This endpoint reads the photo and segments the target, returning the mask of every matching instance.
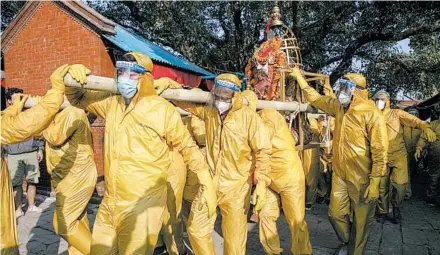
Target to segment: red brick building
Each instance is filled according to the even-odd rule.
[[[126,30],[82,3],[74,1],[51,2],[47,1],[29,1],[2,34],[2,43],[1,47],[6,75],[6,87],[21,87],[26,94],[44,95],[50,85],[49,76],[59,65],[81,63],[91,69],[94,75],[110,77],[114,76],[114,56],[129,51],[140,51],[150,56],[155,64],[153,75],[157,78],[167,76],[185,84],[198,87],[203,76],[212,74],[198,67],[186,60],[178,57],[158,46]],[[99,174],[103,174],[103,120],[97,120],[92,126],[95,151],[95,157]]]

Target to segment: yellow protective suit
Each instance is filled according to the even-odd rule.
[[[416,148],[417,141],[418,141],[422,132],[418,129],[405,126],[403,128],[403,137],[404,139],[408,157],[408,184],[406,187],[406,191],[405,195],[408,199],[412,196],[411,181],[411,173],[415,173],[417,170],[418,166],[418,162],[415,160],[414,155]]]
[[[389,205],[389,196],[390,189],[389,181],[393,189],[391,202],[395,208],[399,207],[404,199],[406,187],[408,183],[408,157],[403,136],[403,126],[422,129],[429,128],[429,124],[410,114],[400,109],[391,109],[388,101],[383,111],[387,127],[387,131],[389,143],[388,156],[388,164],[389,174],[381,179],[380,190],[380,195],[378,203],[378,214],[384,214],[388,213]]]
[[[182,122],[180,116],[175,107],[164,99],[156,95],[153,85],[153,77],[148,72],[139,76],[138,91],[127,107],[122,96],[105,92],[89,91],[78,88],[66,88],[66,96],[71,104],[92,113],[105,119],[104,154],[105,195],[99,209],[93,229],[91,254],[101,255],[106,254],[153,254],[161,227],[167,199],[167,171],[170,165],[169,146],[181,153],[187,166],[198,175],[208,170],[205,159]],[[152,61],[146,56],[139,53],[128,53],[136,58],[137,62],[145,66]],[[79,72],[84,74],[80,77],[72,76],[77,79],[85,80],[85,68],[81,67]],[[203,187],[209,190],[212,183],[202,182]]]
[[[320,148],[315,148],[313,149],[308,149],[303,151],[303,163],[306,180],[306,204],[313,205],[316,200],[317,194],[324,197],[327,191],[327,186],[323,185],[325,184],[324,178],[320,170]],[[311,117],[308,117],[309,122],[312,133],[312,141],[319,143],[321,140],[321,130],[317,120]]]
[[[235,93],[232,103],[232,107],[223,121],[221,119],[217,109],[211,106],[204,106],[183,102],[173,102],[178,106],[198,117],[205,122],[206,134],[207,161],[214,174],[214,183],[217,189],[218,203],[222,216],[222,232],[224,239],[224,254],[245,254],[247,234],[247,213],[249,208],[251,187],[252,183],[251,176],[252,172],[252,153],[255,153],[256,163],[255,176],[257,180],[270,184],[270,179],[268,175],[270,171],[270,164],[271,144],[263,122],[254,111],[243,105],[241,93]],[[212,232],[214,228],[215,217],[208,219],[205,209],[199,210],[200,197],[198,194],[192,204],[191,212],[188,222],[188,234],[194,253],[204,255],[214,254],[214,246],[212,238]],[[181,87],[177,83],[169,79],[159,79],[157,83],[167,83],[157,87]]]
[[[97,179],[97,172],[94,158],[91,131],[88,119],[84,111],[72,106],[68,106],[56,115],[53,122],[49,126],[43,133],[46,143],[46,159],[48,172],[51,176],[52,185],[55,189],[56,193],[56,205],[53,220],[54,230],[69,243],[68,254],[90,254],[90,248],[92,240],[87,214],[87,205],[93,193]]]
[[[188,129],[191,135],[196,142],[200,149],[203,155],[206,156],[206,136],[205,123],[199,118],[193,115],[182,119],[184,123]],[[188,171],[183,196],[184,200],[190,203],[194,200],[197,194],[199,189],[199,185],[197,177],[190,171]]]
[[[440,120],[435,120],[430,123],[431,125],[431,129],[436,133],[437,137],[435,141],[431,143],[428,142],[426,138],[422,135],[418,141],[416,147],[416,151],[421,152],[425,148],[428,152],[427,158],[429,175],[430,176],[429,181],[429,186],[427,190],[427,195],[429,199],[436,199],[440,196],[438,192],[439,188],[438,186],[440,182],[440,149]]]
[[[1,130],[0,134],[1,140],[1,145],[5,145],[17,143],[28,139],[33,136],[38,134],[48,126],[57,112],[63,100],[63,89],[54,89],[49,90],[40,103],[25,112],[21,112],[25,99],[20,102],[18,100],[11,106],[1,113]],[[18,242],[15,217],[15,210],[11,182],[7,166],[2,157],[0,180],[1,215],[0,238],[0,254],[18,254]]]
[[[182,212],[183,219],[185,226],[187,226],[189,216],[193,200],[194,200],[198,192],[199,188],[199,183],[196,175],[190,171],[187,171],[187,177],[186,181],[183,195]],[[185,117],[181,119],[186,126],[199,147],[202,153],[206,158],[206,138],[205,123],[197,117],[193,115]]]
[[[383,116],[373,102],[368,99],[368,91],[356,89],[349,107],[346,111],[337,99],[327,96],[322,96],[311,87],[303,84],[303,92],[309,102],[316,107],[335,117],[335,128],[333,140],[333,164],[332,187],[329,210],[330,220],[340,241],[348,244],[349,254],[363,254],[373,224],[376,202],[366,202],[365,191],[371,189],[370,182],[375,183],[377,179],[386,174],[387,150],[387,140],[386,126]],[[299,83],[307,84],[301,75],[297,79]],[[351,211],[354,215],[353,225],[349,220]]]
[[[187,171],[183,156],[176,150],[170,151],[171,164],[168,170],[167,187],[167,209],[164,215],[162,231],[163,235],[163,240],[168,254],[175,255],[184,254],[186,250],[183,239],[183,225],[181,211],[182,213],[182,206],[183,194],[185,186]],[[197,181],[197,177],[194,173],[194,177]]]
[[[305,177],[300,158],[296,150],[294,141],[284,117],[274,109],[265,109],[258,112],[258,113],[265,123],[272,142],[271,172],[270,174],[271,182],[267,200],[259,214],[259,237],[266,254],[279,254],[283,251],[281,248],[276,223],[279,216],[279,200],[281,199],[282,207],[291,232],[291,250],[293,254],[312,254],[312,248],[309,238],[308,226],[305,220]]]

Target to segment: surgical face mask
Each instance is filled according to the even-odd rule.
[[[381,110],[383,110],[385,108],[385,104],[386,104],[384,100],[376,100],[376,106]]]
[[[224,102],[220,101],[215,101],[215,106],[218,110],[220,114],[221,115],[228,111],[231,107],[231,103]]]
[[[338,97],[338,101],[340,102],[343,107],[348,107],[348,104],[349,106],[351,100],[351,96],[350,96],[345,93],[341,92]]]
[[[118,90],[123,97],[127,99],[130,99],[134,97],[137,92],[137,86],[138,80],[133,80],[127,77],[123,76],[119,76],[117,80],[117,86]]]

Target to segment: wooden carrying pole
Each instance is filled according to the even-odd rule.
[[[87,83],[82,85],[77,82],[68,74],[64,78],[65,85],[71,87],[81,87],[85,89],[107,91],[113,93],[118,93],[115,81],[113,78],[102,77],[91,75],[87,76]],[[184,101],[196,103],[207,103],[211,96],[209,92],[183,89],[166,89],[160,96],[168,100],[180,101]],[[293,112],[297,111],[306,112],[317,112],[310,104],[300,104],[296,102],[288,102],[272,101],[258,100],[257,105],[257,109],[273,108],[279,111],[284,111]],[[27,109],[36,103],[36,98],[29,98],[25,105]],[[63,109],[69,102],[64,102],[62,107]],[[182,109],[180,112],[185,113]]]
[[[109,78],[90,75],[86,78],[88,79],[87,84],[82,85],[77,82],[68,74],[67,74],[64,79],[66,86],[77,87],[82,87],[86,89],[100,90],[107,91],[114,93],[118,93],[115,80],[113,78]],[[207,103],[210,97],[210,93],[209,92],[181,89],[166,89],[160,96],[168,100],[183,101],[191,102],[196,103]],[[316,110],[308,104],[299,104],[296,102],[289,102],[269,101],[259,100],[257,103],[257,109],[272,108],[281,111],[287,111],[291,112],[298,111],[298,108],[302,112],[316,112]]]

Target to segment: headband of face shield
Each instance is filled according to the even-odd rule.
[[[143,74],[146,72],[145,68],[134,62],[122,61],[116,61],[117,81],[117,86],[118,90],[124,98],[129,99],[133,98],[137,91],[137,86],[139,78],[139,74]]]
[[[337,98],[341,104],[346,108],[349,104],[354,93],[356,88],[356,84],[353,82],[349,80],[345,79],[338,79],[333,87],[334,93],[335,93]]]
[[[408,113],[417,117],[419,117],[419,113],[417,109],[411,109],[407,111],[409,112]]]

